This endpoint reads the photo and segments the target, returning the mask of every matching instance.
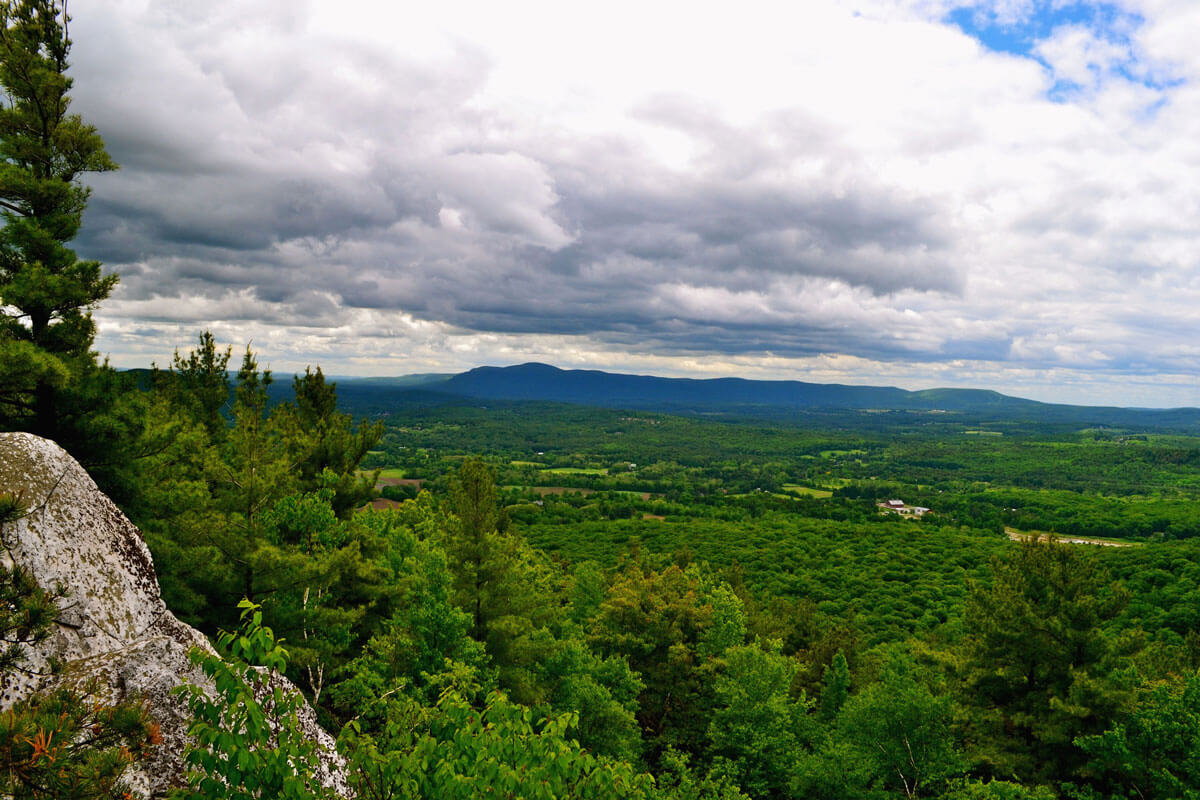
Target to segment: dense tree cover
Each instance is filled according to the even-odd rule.
[[[655,457],[649,441],[633,460],[598,465],[590,455],[533,463],[536,452],[493,452],[489,458],[438,457],[424,462],[432,488],[385,511],[361,511],[378,477],[363,464],[391,467],[380,424],[357,423],[338,410],[336,388],[316,369],[295,378],[288,398],[272,401],[272,377],[248,350],[231,382],[227,370],[232,353],[204,334],[196,347],[153,375],[141,399],[146,431],[163,444],[136,464],[139,490],[125,506],[147,534],[169,604],[212,635],[235,627],[237,602],[253,603],[260,622],[285,640],[289,658],[278,662],[341,738],[362,796],[477,796],[488,787],[605,797],[1123,797],[1152,784],[1163,798],[1187,785],[1187,760],[1153,760],[1145,715],[1189,701],[1183,690],[1200,661],[1193,577],[1200,577],[1200,550],[1187,541],[1096,551],[1055,544],[1010,542],[1001,532],[1016,512],[1060,520],[1087,506],[1116,519],[1130,507],[1183,509],[1182,498],[1081,496],[1065,490],[930,486],[853,476],[876,451],[857,434],[779,432],[810,440],[801,462],[822,466],[827,493],[803,492],[778,445],[764,445],[754,461],[685,465],[671,449],[700,423],[665,419],[646,428],[679,426]],[[202,795],[204,782],[262,770],[237,764],[219,731],[247,725],[225,715],[230,697],[196,705],[198,735],[207,730],[191,791]],[[898,493],[938,510],[920,522],[882,514],[875,500]],[[749,429],[734,425],[704,446],[736,448]],[[736,483],[763,480],[777,472],[767,488]]]
[[[1097,784],[1087,796],[1107,796],[1115,798],[1154,797],[1200,798],[1200,677],[1194,674],[1186,678],[1176,678],[1143,688],[1135,711],[1125,716],[1117,725],[1101,734],[1085,736],[1077,741],[1088,760],[1083,772]]]
[[[1185,711],[1200,652],[1194,578],[1200,577],[1200,549],[1187,540],[1119,549],[1008,541],[998,524],[963,510],[991,495],[1064,514],[1077,497],[1068,491],[942,489],[942,509],[921,522],[882,514],[874,502],[902,484],[881,479],[873,497],[861,478],[833,487],[832,469],[870,456],[859,437],[837,445],[837,433],[805,434],[824,449],[808,455],[830,469],[830,496],[784,491],[731,492],[711,475],[700,482],[676,459],[648,461],[660,492],[605,489],[603,482],[637,471],[616,460],[601,469],[585,458],[549,479],[594,482],[575,491],[537,493],[538,481],[506,485],[522,452],[428,461],[432,488],[385,510],[360,511],[376,476],[361,464],[384,466],[377,427],[337,412],[335,388],[313,370],[295,379],[290,399],[271,405],[268,374],[248,351],[231,386],[225,374],[228,353],[203,336],[197,348],[155,375],[145,396],[148,422],[168,444],[146,460],[134,512],[157,556],[168,601],[208,631],[233,630],[238,600],[254,604],[259,623],[287,640],[286,670],[341,740],[361,797],[472,797],[505,790],[521,796],[832,798],[1014,798],[1180,796],[1191,780],[1186,756],[1155,757],[1160,718],[1182,716],[1172,742],[1190,737]],[[228,742],[215,732],[193,760],[211,775],[248,771],[220,752]],[[236,726],[219,699],[196,709],[213,732]],[[911,502],[935,497],[936,490],[912,485]]]
[[[1069,535],[1191,538],[1189,455],[1194,443],[1181,437],[1112,438],[1086,432],[1052,441],[948,438],[942,431],[898,442],[872,441],[870,435],[778,430],[738,459],[738,443],[756,437],[751,427],[598,410],[586,426],[552,409],[542,421],[542,437],[516,442],[523,424],[514,410],[442,409],[416,424],[392,422],[376,460],[426,478],[437,491],[464,451],[456,436],[475,443],[497,474],[511,530],[555,555],[574,580],[563,599],[593,648],[627,663],[644,685],[636,702],[642,764],[662,777],[677,753],[701,774],[761,797],[1123,797],[1122,769],[1151,769],[1097,755],[1126,748],[1131,725],[1161,679],[1184,680],[1198,665],[1194,614],[1196,555],[1190,543],[1099,550],[1044,543],[1014,544],[1002,535],[1007,526]],[[714,612],[712,586],[725,586],[743,621],[720,655],[705,656],[701,643]],[[881,515],[874,502],[897,495],[938,510],[920,523]],[[552,451],[554,440],[572,442],[573,453]],[[427,421],[454,413],[459,422]],[[1034,468],[1037,460],[1069,468]],[[1175,788],[1144,796],[1179,796]],[[644,418],[643,435],[629,421]]]
[[[192,353],[175,357],[171,368],[154,373],[148,397],[151,424],[168,444],[139,462],[140,494],[126,508],[144,532],[158,563],[164,598],[180,617],[211,633],[234,627],[236,604],[242,599],[261,604],[278,633],[292,642],[292,676],[319,698],[332,670],[348,659],[378,622],[388,595],[382,588],[387,574],[375,556],[384,545],[353,518],[354,510],[373,494],[373,475],[359,473],[358,464],[380,434],[376,425],[357,424],[336,409],[336,390],[317,369],[295,378],[293,400],[272,406],[267,393],[273,378],[269,370],[260,370],[254,353],[246,350],[231,391],[225,369],[229,358],[206,333]]]
[[[231,351],[209,334],[139,384],[96,363],[90,312],[116,281],[68,250],[88,196],[77,176],[113,167],[95,130],[68,112],[66,15],[54,0],[0,1],[0,214],[0,425],[54,435],[85,463],[146,534],[169,607],[219,641],[225,657],[196,656],[218,693],[182,689],[194,716],[185,797],[321,797],[312,746],[297,734],[298,697],[272,688],[276,672],[290,677],[340,741],[357,797],[725,798],[1024,800],[1200,797],[1200,546],[1192,506],[1200,492],[1200,439],[1027,422],[986,423],[933,413],[798,413],[777,421],[691,418],[535,403],[420,402],[370,409],[379,419],[354,421],[319,367],[307,369],[282,391],[248,348],[231,382]],[[113,797],[121,769],[157,743],[141,703],[99,704],[86,685],[21,702],[0,719],[0,794],[16,797]],[[63,593],[0,568],[0,672],[20,669],[25,646],[47,633]],[[1136,546],[1099,549],[1047,540],[1008,541],[1004,528],[1137,540]],[[876,502],[897,497],[934,510],[919,521],[883,513]],[[0,497],[0,530],[23,512],[18,498]],[[392,508],[368,510],[382,477]]]
[[[1121,674],[1140,642],[1118,635],[1105,635],[1103,625],[1116,617],[1129,599],[1124,587],[1112,584],[1106,570],[1067,547],[1040,544],[1026,541],[1011,556],[993,561],[991,584],[971,591],[966,603],[964,681],[969,701],[978,709],[970,735],[991,772],[997,775],[1062,782],[1075,778],[1083,758],[1075,742],[1079,737],[1099,733],[1127,703],[1128,676]]]
[[[613,565],[633,541],[651,552],[701,560],[729,573],[760,601],[791,599],[804,601],[820,619],[819,628],[840,623],[857,625],[872,642],[906,638],[915,631],[934,632],[959,619],[968,577],[985,578],[989,556],[1009,546],[1003,538],[983,532],[969,532],[902,521],[865,524],[839,523],[771,512],[750,520],[636,520],[530,527],[525,531],[531,542],[562,553],[571,561],[590,559]],[[801,617],[793,610],[789,620],[797,623]]]
[[[1048,489],[1127,496],[1200,490],[1195,468],[1200,461],[1200,440],[1193,436],[1065,429],[1032,423],[993,425],[986,431],[939,415],[918,425],[838,426],[813,423],[767,425],[757,420],[706,420],[656,413],[586,408],[540,403],[490,403],[485,407],[457,404],[385,409],[390,428],[381,445],[389,465],[399,466],[421,477],[434,477],[446,468],[448,457],[479,453],[493,460],[501,484],[518,483],[544,469],[577,468],[608,469],[608,476],[572,476],[564,485],[655,490],[655,476],[640,475],[645,467],[671,461],[671,484],[718,479],[740,482],[723,486],[731,492],[774,488],[751,480],[840,485],[843,479],[960,490],[990,486]]]
[[[394,468],[393,473],[425,479],[430,488],[443,491],[445,478],[465,455],[484,452],[506,493],[512,519],[525,524],[662,516],[749,517],[773,508],[815,518],[867,521],[878,517],[875,501],[899,497],[934,510],[936,523],[997,531],[1010,528],[1088,537],[1182,539],[1200,534],[1192,507],[1200,491],[1195,468],[1200,441],[1193,437],[1090,430],[1049,432],[1037,426],[1006,426],[1002,436],[985,436],[956,422],[932,422],[883,434],[867,429],[844,431],[778,426],[771,429],[756,421],[714,421],[655,414],[532,404],[483,407],[449,406],[396,410],[378,447],[366,462]],[[401,500],[413,487],[394,487],[388,494]]]

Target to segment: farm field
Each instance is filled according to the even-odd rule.
[[[794,484],[783,484],[781,487],[784,492],[789,492],[794,494],[808,496],[822,499],[832,497],[833,493],[831,490],[821,489]]]
[[[405,479],[405,471],[400,468],[393,468],[384,468],[379,471],[379,478],[382,480],[388,480]],[[380,451],[375,451],[371,453],[377,456],[381,454]]]
[[[545,468],[540,470],[541,474],[552,475],[608,475],[608,468],[587,468],[563,467],[561,468]]]
[[[1031,540],[1047,541],[1051,539],[1064,544],[1075,544],[1122,547],[1141,546],[1141,542],[1133,542],[1109,538],[1060,536],[1056,534],[1040,531],[1019,531],[1015,529],[1005,527],[1005,533],[1011,540],[1020,542]]]

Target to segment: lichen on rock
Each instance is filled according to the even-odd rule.
[[[182,783],[184,768],[182,757],[191,718],[184,700],[171,691],[185,681],[205,688],[208,679],[187,659],[190,648],[212,649],[204,635],[176,619],[162,601],[151,555],[140,533],[68,453],[51,441],[22,433],[0,433],[0,493],[16,495],[27,511],[19,520],[0,526],[0,564],[21,566],[43,587],[61,586],[68,592],[52,637],[27,649],[22,672],[0,675],[0,710],[64,682],[97,684],[110,702],[137,696],[147,699],[164,741],[151,759],[133,766],[126,782],[135,796],[156,798]],[[343,762],[334,749],[333,739],[317,725],[314,712],[305,704],[300,718],[303,728],[322,753],[322,782],[347,796]],[[51,672],[52,661],[64,667]]]

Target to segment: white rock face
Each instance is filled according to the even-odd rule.
[[[21,673],[0,675],[0,710],[62,681],[97,679],[111,701],[134,696],[147,698],[164,740],[150,761],[135,766],[125,778],[137,797],[162,797],[170,787],[181,785],[182,757],[190,715],[183,700],[169,693],[183,681],[209,687],[203,673],[189,663],[188,651],[195,646],[213,652],[204,635],[177,620],[163,603],[150,553],[139,531],[97,487],[83,468],[57,444],[28,434],[0,432],[0,493],[17,495],[29,512],[20,520],[0,527],[0,563],[23,566],[43,588],[62,586],[68,593],[53,637],[28,651]],[[302,716],[305,731],[323,751],[323,782],[347,796],[343,763],[335,751],[332,738],[317,725],[313,711],[305,704]],[[66,665],[62,672],[52,676],[47,668],[51,658]]]

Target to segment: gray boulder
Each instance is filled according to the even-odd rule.
[[[0,527],[0,563],[24,567],[43,588],[62,586],[68,593],[52,637],[29,649],[20,672],[0,675],[0,712],[20,700],[65,682],[97,681],[109,702],[135,696],[146,698],[164,739],[149,761],[132,766],[124,778],[135,797],[162,797],[171,787],[181,785],[184,768],[182,756],[191,717],[185,702],[170,691],[185,681],[207,688],[212,686],[187,657],[191,647],[213,652],[204,635],[176,619],[163,603],[151,555],[139,531],[98,488],[84,469],[56,443],[24,433],[0,433],[0,493],[17,495],[28,511],[23,518]],[[345,764],[335,751],[333,739],[318,724],[310,706],[303,705],[301,720],[306,734],[317,743],[322,759],[322,782],[346,797]],[[49,667],[52,660],[64,666],[52,675]],[[296,688],[280,677],[288,691]]]

